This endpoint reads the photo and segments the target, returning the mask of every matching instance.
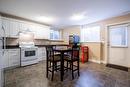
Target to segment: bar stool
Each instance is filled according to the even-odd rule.
[[[46,76],[48,79],[48,75],[50,71],[52,74],[51,80],[53,81],[54,71],[60,70],[60,65],[58,65],[56,64],[62,60],[59,59],[61,59],[59,55],[53,55],[55,54],[53,50],[53,46],[49,45],[51,46],[46,46],[46,51],[47,55],[46,59],[47,57],[46,62]]]
[[[72,74],[72,79],[74,79],[74,72],[77,71],[78,72],[78,76],[80,76],[79,69],[79,60],[80,60],[79,56],[79,52],[80,48],[78,47],[73,47],[72,50],[71,54],[69,51],[68,55],[65,56],[64,60],[67,62],[67,69],[70,69]],[[77,62],[76,65],[73,63],[76,62]],[[68,64],[70,64],[70,68],[68,65]],[[76,69],[73,68],[75,67]]]

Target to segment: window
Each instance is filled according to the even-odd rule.
[[[50,33],[50,39],[55,40],[59,40],[61,35],[60,36],[60,31],[58,30],[51,30]]]
[[[82,26],[81,31],[81,42],[100,42],[100,26],[96,26],[90,27]]]
[[[109,27],[109,32],[110,34],[109,33],[110,37],[110,46],[123,47],[127,47],[127,26],[125,25],[120,25],[116,26],[113,26]]]

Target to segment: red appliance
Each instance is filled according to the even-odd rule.
[[[82,63],[87,62],[88,62],[89,56],[89,50],[88,46],[81,46],[81,59]]]

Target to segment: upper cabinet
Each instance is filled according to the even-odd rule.
[[[31,30],[31,28],[30,24],[29,24],[25,22],[20,22],[20,29],[21,33],[23,31]]]
[[[8,37],[11,35],[9,35],[10,33],[10,27],[9,29],[10,25],[10,21],[8,19],[4,18],[2,18],[2,28],[4,29],[5,33],[6,34],[3,36]]]
[[[17,38],[18,37],[19,29],[19,22],[15,20],[6,18],[2,18],[2,26],[5,31],[5,37],[12,37]]]
[[[38,39],[49,39],[50,35],[50,27],[49,27],[42,25],[36,25],[34,29],[33,27],[33,29],[35,33],[35,38]]]
[[[2,20],[2,27],[4,28],[6,36],[5,34],[6,37],[18,38],[19,32],[26,31],[28,30],[33,32],[34,34],[35,39],[50,39],[50,27],[48,26],[43,25],[29,22],[22,21],[9,18],[7,18],[3,17]]]
[[[2,26],[2,20],[0,15],[0,37],[3,37],[3,33]]]
[[[19,22],[14,20],[10,20],[10,37],[16,37],[17,38],[19,34],[20,23]]]
[[[44,38],[50,39],[50,27],[48,26],[44,26],[43,29],[44,33],[43,34]]]

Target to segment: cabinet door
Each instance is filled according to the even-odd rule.
[[[44,46],[42,49],[42,59],[45,60],[46,60],[46,48]]]
[[[20,66],[20,50],[18,49],[10,49],[9,52],[9,67],[14,66]]]
[[[31,29],[34,33],[34,35],[35,37],[33,38],[38,39],[43,39],[42,36],[42,34],[41,27],[37,25],[32,25]]]
[[[46,26],[43,26],[43,37],[46,39],[50,39],[50,27]]]
[[[38,60],[40,61],[44,60],[41,58],[43,58],[42,53],[42,48],[38,48]]]
[[[3,59],[3,68],[5,68],[9,67],[9,57],[8,50],[5,50],[4,55],[2,61]]]
[[[0,15],[0,37],[4,37],[4,36],[2,28],[2,20]]]
[[[37,25],[36,24],[35,29],[33,29],[35,33],[35,38],[38,39],[49,39],[50,37],[50,28],[46,26],[41,25]]]
[[[10,20],[10,37],[18,37],[19,30],[20,24],[19,26],[19,22],[12,20]]]
[[[10,27],[9,29],[10,25],[10,21],[8,19],[2,18],[2,27],[4,28],[5,32],[5,37],[9,37],[10,31]]]
[[[35,25],[31,24],[30,24],[28,29],[32,32],[33,32],[34,36],[34,38],[36,38],[37,32],[39,30],[37,30]]]
[[[46,60],[46,51],[45,47],[41,47],[39,48],[38,49],[38,55],[39,61]]]
[[[39,39],[43,39],[42,27],[40,26],[38,26],[37,29],[37,38]]]
[[[25,23],[21,22],[19,24],[20,28],[19,26],[19,31],[22,31],[20,32],[25,31],[29,29],[29,25]]]

